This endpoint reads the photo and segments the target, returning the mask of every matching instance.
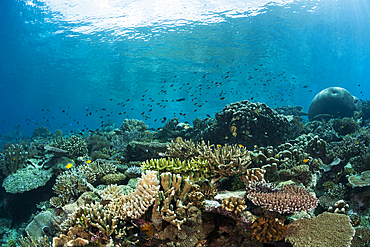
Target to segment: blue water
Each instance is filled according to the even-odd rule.
[[[142,120],[152,128],[163,126],[160,119],[176,117],[181,121],[191,121],[196,117],[204,118],[222,110],[226,104],[246,99],[265,103],[271,107],[286,105],[300,105],[307,111],[311,100],[322,89],[332,86],[343,87],[362,100],[370,99],[370,4],[368,0],[274,1],[162,1],[112,1],[2,0],[0,4],[0,103],[0,135],[15,129],[28,135],[38,126],[46,126],[52,131],[59,129],[66,130],[99,128],[112,118],[119,124],[126,118],[134,118]]]

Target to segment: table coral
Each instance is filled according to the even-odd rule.
[[[325,212],[313,218],[299,220],[288,225],[288,227],[285,236],[285,240],[293,244],[294,247],[314,247],[318,246],[335,247],[346,247],[351,246],[351,241],[355,233],[354,229],[351,225],[350,219],[347,215],[341,214],[331,213]]]
[[[348,177],[348,180],[352,187],[362,187],[369,186],[370,184],[370,170],[362,172],[360,176],[358,175],[353,175]]]
[[[45,185],[51,178],[53,174],[52,169],[46,170],[34,168],[24,168],[10,175],[5,178],[2,185],[8,193],[14,194],[21,193],[32,190]]]
[[[256,205],[271,211],[277,212],[281,214],[288,213],[293,213],[310,210],[316,207],[318,203],[318,199],[305,188],[292,185],[284,185],[281,189],[275,192],[252,192],[247,195],[247,198],[253,202]]]

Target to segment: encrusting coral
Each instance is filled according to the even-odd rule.
[[[294,213],[304,211],[308,211],[314,209],[318,203],[318,199],[305,188],[292,185],[285,185],[277,191],[273,192],[252,192],[247,195],[247,198],[250,200],[256,205],[271,211],[277,212],[281,214],[290,213]]]
[[[351,224],[350,219],[347,215],[341,214],[331,213],[325,212],[317,216],[309,219],[302,219],[295,222],[289,224],[285,235],[285,240],[293,244],[294,247],[326,246],[329,247],[346,247],[351,246],[351,241],[355,233],[355,231]]]

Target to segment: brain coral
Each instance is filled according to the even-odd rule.
[[[330,116],[334,118],[352,117],[354,112],[361,110],[361,104],[360,100],[356,97],[351,95],[346,89],[338,87],[330,87],[323,90],[316,95],[312,101],[309,108],[308,115],[310,121],[314,120],[316,116],[322,115],[326,115]]]
[[[250,149],[255,145],[262,146],[266,146],[281,142],[289,138],[293,138],[294,132],[292,125],[287,117],[278,113],[262,103],[255,103],[245,100],[227,105],[221,112],[216,114],[217,123],[211,136],[212,142],[221,144],[226,143],[243,143],[243,145]]]

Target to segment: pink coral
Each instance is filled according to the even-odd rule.
[[[281,214],[288,213],[294,213],[303,211],[307,211],[315,208],[318,203],[318,199],[305,188],[292,185],[284,185],[279,191],[275,192],[253,192],[248,194],[247,197],[250,200],[256,205],[271,211],[277,212]]]

